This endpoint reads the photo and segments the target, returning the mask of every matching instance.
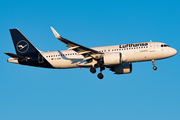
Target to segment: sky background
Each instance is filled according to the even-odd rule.
[[[87,47],[91,47],[113,45],[131,43],[154,41],[163,42],[168,44],[179,52],[180,38],[180,0],[152,0],[148,1],[142,0],[92,0],[88,1],[82,0],[37,0],[6,0],[0,2],[0,24],[1,22],[0,33],[1,38],[0,43],[1,58],[0,61],[1,66],[0,70],[0,120],[180,120],[180,72],[179,53],[172,57],[167,59],[156,61],[157,71],[153,70],[151,61],[147,62],[133,63],[133,70],[131,74],[121,75],[114,75],[109,69],[103,70],[104,79],[100,81],[97,77],[98,69],[96,74],[91,74],[89,70],[85,68],[65,69],[46,69],[19,65],[7,62],[8,56],[3,53],[8,52],[14,53],[16,52],[8,29],[17,28],[39,49],[44,52],[48,51],[62,50],[67,49],[66,45],[55,38],[49,26],[54,27],[63,37]]]

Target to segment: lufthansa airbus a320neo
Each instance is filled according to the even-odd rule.
[[[66,39],[62,37],[51,27],[52,30],[56,38],[60,40],[61,42],[65,43],[68,48],[67,50],[63,50],[48,52],[43,52],[37,49],[18,29],[10,29],[11,36],[14,44],[15,49],[17,54],[4,53],[12,58],[8,58],[8,62],[38,67],[49,68],[63,69],[80,67],[89,68],[91,73],[96,73],[96,68],[100,68],[100,73],[97,75],[99,79],[102,79],[103,77],[102,71],[106,68],[110,69],[110,70],[116,74],[126,74],[132,72],[132,62],[152,61],[153,65],[153,69],[156,70],[155,61],[156,60],[162,59],[174,56],[177,52],[177,50],[164,43],[160,42],[151,42],[153,41],[148,42],[128,44],[115,45],[109,46],[97,47],[89,48],[76,43]]]

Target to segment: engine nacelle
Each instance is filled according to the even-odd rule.
[[[109,53],[104,55],[103,59],[104,65],[116,65],[121,64],[127,60],[127,56],[125,54],[117,53],[119,52],[115,53]]]
[[[132,64],[130,63],[124,63],[126,64],[118,65],[117,65],[111,68],[110,70],[116,72],[113,74],[125,74],[133,72],[132,71]]]
[[[109,54],[105,54],[103,58],[104,64],[105,65],[115,65],[123,63],[122,62],[121,57],[121,53],[107,53]]]

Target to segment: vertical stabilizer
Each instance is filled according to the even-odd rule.
[[[11,36],[13,41],[14,45],[17,55],[24,56],[30,54],[39,53],[39,51],[26,37],[17,29],[10,29]]]

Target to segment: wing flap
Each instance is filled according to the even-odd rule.
[[[85,52],[80,52],[77,54],[81,55],[92,52],[90,51],[83,51]]]
[[[69,47],[68,50],[72,50],[78,48],[80,46],[76,46],[72,47]]]
[[[90,57],[87,57],[82,60],[87,60],[92,59],[91,55]]]

